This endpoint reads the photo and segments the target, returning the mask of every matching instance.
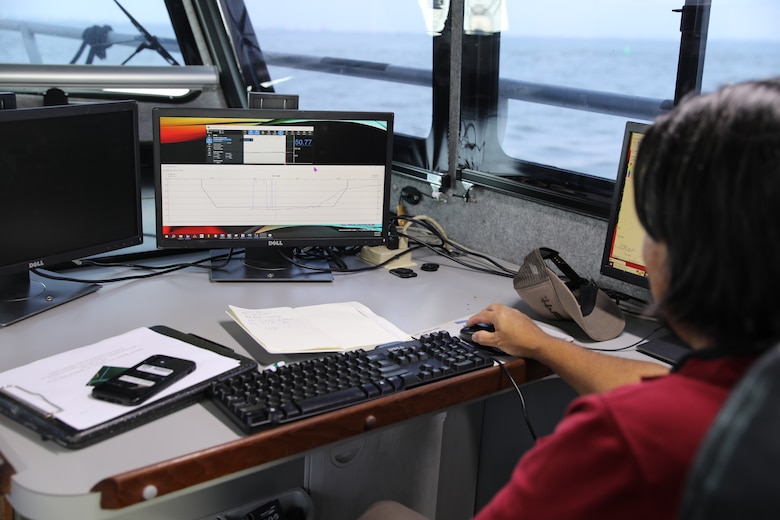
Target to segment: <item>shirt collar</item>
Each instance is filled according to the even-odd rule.
[[[747,369],[759,356],[763,350],[753,349],[742,351],[737,351],[717,345],[700,349],[693,350],[682,358],[672,368],[672,372],[696,379],[711,381],[717,381],[729,386],[733,385],[744,373]]]

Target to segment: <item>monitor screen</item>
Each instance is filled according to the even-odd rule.
[[[6,325],[97,289],[97,285],[58,281],[29,273],[32,268],[44,268],[101,253],[139,244],[143,239],[136,102],[128,101],[7,110],[0,110],[0,141],[4,147],[0,159],[0,316],[0,325]]]
[[[162,248],[209,248],[218,250],[244,248],[245,256],[226,266],[210,270],[213,281],[259,280],[268,281],[306,280],[316,281],[333,279],[326,262],[321,264],[290,262],[295,250],[312,246],[324,247],[376,245],[385,244],[389,225],[389,194],[392,156],[393,113],[235,109],[158,108],[153,110],[153,139],[154,143],[158,246]]]
[[[633,168],[641,141],[649,125],[635,122],[627,122],[625,130],[607,232],[600,271],[604,275],[645,288],[649,287],[642,251],[645,232],[638,219],[634,199]]]

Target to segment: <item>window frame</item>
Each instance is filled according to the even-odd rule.
[[[681,10],[680,41],[674,99],[654,99],[501,78],[498,61],[501,33],[480,35],[466,34],[462,23],[465,0],[451,0],[449,13],[441,35],[432,39],[433,59],[430,81],[433,103],[431,132],[424,138],[395,134],[394,173],[429,183],[438,191],[457,190],[460,182],[464,187],[479,186],[494,191],[539,202],[602,219],[608,218],[615,181],[584,173],[512,157],[505,154],[496,141],[479,170],[468,167],[459,138],[449,139],[450,135],[459,134],[465,124],[476,124],[489,133],[497,115],[505,113],[508,100],[512,99],[620,116],[630,120],[650,121],[670,109],[688,93],[700,94],[707,38],[711,0],[686,0]],[[215,54],[215,60],[229,106],[246,106],[246,90],[273,92],[273,87],[262,87],[261,83],[270,79],[260,44],[250,26],[243,0],[222,0],[217,4],[204,0],[193,0],[197,9],[210,11],[205,19],[213,21],[222,18],[224,27],[206,24],[204,31],[207,40],[214,39],[221,45],[210,45],[211,50],[233,48],[233,56]],[[350,71],[348,64],[340,64],[338,74],[364,75],[364,70]],[[170,9],[183,9],[182,0],[165,0]],[[182,52],[186,55],[187,44],[181,44]],[[418,80],[424,85],[425,73]]]

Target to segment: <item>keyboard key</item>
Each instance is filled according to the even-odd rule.
[[[341,407],[362,401],[366,399],[367,395],[361,388],[353,387],[304,400],[298,403],[301,409],[303,414],[311,414],[326,410],[331,410],[337,407]]]

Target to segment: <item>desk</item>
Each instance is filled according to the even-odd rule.
[[[332,443],[445,410],[456,409],[507,388],[510,383],[497,366],[484,371],[388,397],[250,436],[243,436],[207,402],[194,405],[153,422],[81,450],[72,451],[38,439],[34,433],[5,417],[0,417],[0,451],[7,462],[1,467],[2,489],[15,510],[25,518],[201,518],[191,510],[192,506],[203,516],[229,503],[204,505],[197,500],[224,500],[225,489],[234,489],[245,476],[278,466],[281,474],[291,463],[293,474],[301,471],[295,458]],[[206,272],[192,268],[144,280],[108,284],[95,293],[0,330],[0,367],[5,370],[142,326],[163,324],[213,340],[266,364],[281,359],[265,352],[224,313],[229,304],[247,307],[299,306],[356,299],[408,332],[415,333],[475,312],[492,302],[520,305],[510,279],[475,272],[436,258],[422,259],[443,263],[437,272],[420,271],[416,278],[402,279],[381,270],[338,275],[333,283],[210,283]],[[521,382],[545,376],[548,370],[536,364],[517,360],[511,363],[512,374]],[[262,496],[263,491],[256,489],[246,493]],[[222,492],[208,494],[221,485]],[[631,335],[621,341],[633,341]]]

